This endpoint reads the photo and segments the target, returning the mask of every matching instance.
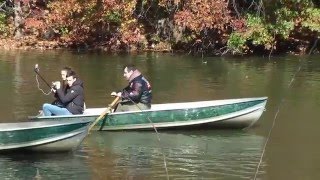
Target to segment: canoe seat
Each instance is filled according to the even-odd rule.
[[[85,110],[83,114],[84,115],[99,115],[103,113],[106,108],[89,108]]]

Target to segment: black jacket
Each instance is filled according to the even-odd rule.
[[[62,88],[58,89],[57,91],[57,95],[60,100],[65,106],[68,110],[70,112],[73,114],[82,114],[84,109],[83,110],[84,102],[84,92],[83,83],[78,77],[71,87],[68,86],[65,93]]]
[[[139,102],[144,104],[151,105],[152,94],[151,91],[151,85],[144,77],[140,72],[138,72],[133,74],[133,79],[129,81],[129,85],[125,88],[122,91],[122,98],[127,99],[129,99],[135,102],[135,103],[139,103]]]

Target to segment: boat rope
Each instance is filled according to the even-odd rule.
[[[158,139],[159,147],[160,147],[163,158],[165,170],[166,172],[167,180],[169,180],[169,176],[167,167],[166,158],[166,157],[163,150],[160,137],[159,135],[159,131],[158,133],[157,129],[154,124],[151,120],[148,114],[147,118],[148,120],[151,124],[153,128],[156,133],[157,139]],[[142,110],[129,96],[128,98],[141,112]],[[124,91],[126,91],[125,89]]]
[[[259,162],[255,173],[254,180],[256,180],[257,176],[259,172],[259,169],[261,165],[266,149],[268,143],[271,136],[272,131],[275,125],[277,117],[280,111],[280,109],[284,101],[286,96],[282,96],[284,97],[281,99],[274,117],[272,125],[269,130],[268,135],[263,148]],[[299,71],[300,72],[303,62],[304,61],[300,59],[300,66],[299,64],[298,68],[291,79],[287,87],[287,90],[289,90],[292,84],[295,79],[295,78]]]
[[[45,95],[47,95],[51,94],[52,91],[50,89],[50,91],[46,93],[43,89],[40,88],[40,84],[38,79],[38,75],[36,73],[36,80],[38,89]]]

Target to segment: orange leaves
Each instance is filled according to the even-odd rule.
[[[228,3],[223,0],[212,1],[206,0],[191,0],[187,2],[181,7],[181,11],[177,12],[174,17],[175,23],[178,25],[182,25],[197,33],[206,28],[212,29],[216,29],[220,30],[225,31],[225,25],[230,22],[231,18],[229,11],[227,8]]]
[[[51,26],[57,29],[61,32],[62,37],[69,37],[69,39],[82,42],[85,41],[96,41],[96,37],[103,38],[107,38],[105,35],[108,34],[111,39],[113,35],[124,42],[135,42],[139,41],[141,33],[137,30],[138,24],[132,15],[135,8],[136,2],[135,0],[129,0],[127,1],[119,0],[56,0],[50,2],[48,6],[50,10],[49,19]]]
[[[44,29],[45,27],[45,23],[44,25],[43,21],[32,18],[26,18],[25,21],[25,28],[28,29],[34,28],[37,29]]]
[[[103,9],[105,10],[118,9],[116,10],[120,9],[121,6],[120,5],[116,0],[104,0],[102,1]]]
[[[121,40],[122,42],[128,45],[133,44],[139,43],[141,36],[140,29],[138,28],[134,29],[136,30],[132,30],[124,32],[123,32]]]

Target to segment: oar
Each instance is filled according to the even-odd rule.
[[[113,108],[117,103],[119,101],[120,97],[116,97],[111,104],[109,104],[106,110],[93,122],[90,126],[88,130],[88,134],[90,131],[99,121],[110,113],[111,113],[111,112]]]
[[[38,64],[36,64],[34,70],[37,75],[42,79],[47,86],[51,89],[52,87],[41,75],[39,72]]]

